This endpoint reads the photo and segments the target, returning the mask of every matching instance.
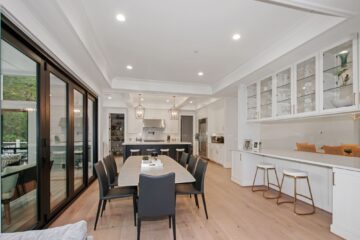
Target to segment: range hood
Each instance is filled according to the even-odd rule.
[[[143,128],[157,128],[164,129],[165,127],[165,120],[163,119],[143,119]]]

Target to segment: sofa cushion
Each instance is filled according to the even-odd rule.
[[[22,232],[10,233],[6,233],[0,234],[0,240],[35,240],[33,239],[40,240],[83,240],[87,238],[87,225],[86,221],[79,221],[79,222],[58,227],[42,230],[35,230]]]

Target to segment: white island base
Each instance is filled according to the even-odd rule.
[[[308,173],[314,199],[315,206],[333,214],[333,221],[331,227],[332,232],[346,239],[360,240],[360,158],[334,156],[316,153],[304,153],[295,151],[283,150],[262,150],[261,152],[239,151],[232,151],[232,180],[242,186],[252,186],[257,164],[264,163],[273,164],[276,168],[280,182],[281,182],[283,169],[289,168],[302,170]],[[282,188],[284,193],[293,196],[293,181],[286,179]],[[306,181],[298,181],[298,192],[305,195],[309,194],[307,187]],[[263,184],[263,171],[259,171],[255,185]],[[274,175],[270,173],[270,182],[276,183],[276,179]],[[311,201],[298,197],[303,201],[309,203]]]

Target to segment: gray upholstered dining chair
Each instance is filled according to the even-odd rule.
[[[140,174],[139,181],[138,211],[137,230],[137,239],[140,240],[141,225],[141,221],[146,220],[157,220],[163,217],[169,217],[169,229],[171,226],[171,218],[172,220],[173,236],[174,240],[176,240],[176,231],[175,208],[176,203],[175,188],[175,173],[169,173],[164,175],[158,176],[153,176],[142,174]]]
[[[192,174],[193,176],[194,174],[195,168],[197,163],[198,157],[197,157],[193,155],[191,155],[189,159],[188,165],[187,168],[188,172]]]
[[[118,178],[116,174],[116,172],[114,172],[113,165],[110,155],[107,155],[103,160],[105,167],[107,175],[109,185],[111,186],[109,187],[114,187],[118,185]]]
[[[195,197],[195,202],[197,207],[199,208],[199,205],[197,195],[201,194],[203,202],[205,214],[206,214],[206,218],[208,219],[208,215],[206,205],[204,187],[205,174],[206,172],[208,162],[200,158],[198,161],[197,165],[195,170],[194,177],[196,181],[194,183],[178,184],[176,186],[176,194],[179,195],[186,195],[193,194]]]
[[[118,176],[119,175],[116,162],[115,158],[113,154],[110,154],[109,156],[110,160],[113,170],[113,171],[115,174],[115,176]]]
[[[10,202],[14,195],[16,186],[18,179],[19,175],[18,173],[10,174],[17,171],[17,166],[7,166],[9,167],[5,167],[1,175],[6,177],[2,177],[1,182],[1,200],[4,206],[4,222],[7,226],[11,224],[11,217]]]
[[[106,202],[112,199],[124,198],[129,197],[133,197],[134,224],[136,227],[136,205],[137,191],[136,187],[122,187],[110,188],[108,182],[104,166],[102,162],[99,162],[95,164],[95,170],[99,185],[99,201],[98,206],[95,223],[94,226],[94,230],[96,230],[96,228],[100,212],[101,210],[101,216],[102,216],[104,209],[105,211]]]
[[[180,159],[179,164],[186,168],[186,164],[187,164],[189,158],[189,154],[185,152],[183,152]]]

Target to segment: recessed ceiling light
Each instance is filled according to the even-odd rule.
[[[166,102],[169,103],[171,101],[168,99],[166,99]]]
[[[107,99],[111,100],[112,98],[112,96],[108,96]]]
[[[205,74],[202,72],[198,72],[198,76],[203,76]]]
[[[133,66],[129,65],[128,65],[125,67],[129,70],[132,70],[133,68]]]
[[[233,34],[232,39],[236,41],[240,39],[241,37],[241,35],[237,33],[235,34]]]
[[[190,104],[194,103],[192,102],[194,101],[189,101]]]
[[[140,97],[142,98],[139,100],[144,101],[144,98]]]
[[[349,52],[346,50],[339,52],[339,54],[347,54]]]
[[[126,17],[122,14],[118,14],[117,13],[116,18],[119,22],[125,22],[126,21]]]

